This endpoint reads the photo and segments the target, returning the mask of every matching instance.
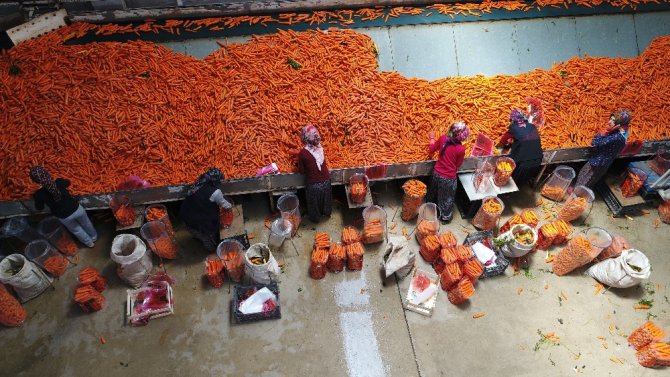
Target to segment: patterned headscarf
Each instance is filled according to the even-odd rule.
[[[614,120],[615,125],[618,125],[627,130],[631,119],[631,115],[629,110],[617,110],[619,111],[615,111],[611,116],[615,119]]]
[[[301,138],[304,144],[309,145],[318,146],[321,141],[320,135],[316,127],[312,125],[308,125],[302,128],[301,134]]]
[[[513,109],[510,115],[510,120],[512,124],[517,124],[522,127],[525,126],[526,118],[526,117],[523,113],[523,112],[518,109]]]
[[[61,193],[58,189],[54,181],[48,171],[44,167],[40,166],[35,166],[30,169],[29,173],[30,177],[34,182],[39,184],[47,190],[51,195],[55,201],[59,201],[61,198]]]
[[[209,184],[214,186],[224,179],[224,174],[217,168],[211,168],[201,175],[188,190],[187,195],[191,195],[197,191],[204,185]]]
[[[450,128],[450,133],[454,138],[460,142],[462,142],[468,139],[470,135],[470,131],[466,124],[463,122],[459,121],[454,123],[453,123],[451,127]]]

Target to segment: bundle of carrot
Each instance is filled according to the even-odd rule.
[[[127,205],[120,205],[117,209],[112,212],[119,225],[123,227],[127,227],[131,226],[135,222],[136,216],[135,209]]]
[[[362,242],[365,244],[369,244],[381,242],[385,239],[385,230],[380,219],[373,219],[365,223],[362,238]]]
[[[104,306],[105,302],[105,297],[91,285],[81,285],[76,288],[75,292],[74,299],[79,305],[82,311],[87,312],[92,312],[101,310]]]
[[[175,233],[172,226],[167,210],[164,206],[160,205],[154,205],[146,209],[145,216],[147,221],[151,221],[160,220],[165,226],[166,230],[171,238],[174,238]]]
[[[629,198],[635,196],[639,190],[644,184],[646,178],[646,174],[642,171],[638,169],[629,168],[623,181],[620,186],[621,193],[625,198]]]
[[[351,183],[350,190],[350,198],[352,203],[361,203],[365,202],[367,193],[367,186],[361,182]]]
[[[640,364],[645,367],[652,368],[665,367],[670,366],[670,344],[659,342],[653,342],[636,352],[636,356]]]
[[[495,184],[499,187],[505,186],[508,182],[516,165],[514,161],[511,158],[503,157],[499,158],[496,164],[496,170],[493,178]]]
[[[344,245],[348,245],[353,243],[360,242],[361,240],[359,233],[354,227],[350,226],[345,226],[342,231],[341,240]]]
[[[417,226],[416,233],[416,237],[419,242],[424,238],[429,235],[435,235],[437,232],[437,224],[433,221],[422,219]]]
[[[182,184],[194,181],[198,174],[192,166],[214,166],[222,168],[228,178],[252,177],[257,167],[267,164],[267,151],[271,149],[281,171],[294,172],[297,166],[290,151],[298,148],[299,125],[320,120],[324,146],[331,168],[366,166],[381,160],[399,164],[427,159],[423,138],[410,136],[443,129],[444,119],[469,118],[472,132],[482,132],[495,139],[501,137],[510,106],[524,106],[529,95],[553,105],[545,108],[547,124],[540,132],[544,149],[589,146],[593,134],[606,123],[612,108],[630,108],[635,115],[635,127],[630,130],[630,140],[656,140],[670,137],[670,115],[664,107],[670,90],[670,63],[667,58],[670,48],[670,37],[656,38],[640,56],[632,58],[574,58],[545,70],[539,69],[518,75],[452,77],[431,81],[405,78],[396,72],[378,72],[374,43],[369,37],[350,30],[281,31],[271,35],[253,37],[248,43],[227,45],[204,59],[193,58],[146,41],[64,45],[64,41],[91,31],[91,24],[73,24],[16,46],[0,56],[0,97],[4,108],[0,115],[0,132],[5,136],[0,143],[5,181],[0,186],[0,200],[28,199],[36,188],[24,172],[39,161],[55,175],[71,177],[73,194],[108,192],[115,190],[117,177],[127,175],[127,171],[142,171],[155,186]],[[285,62],[290,56],[303,66],[297,71]],[[159,30],[175,28],[153,22],[148,31]],[[131,26],[104,27],[105,33],[121,28],[133,32]],[[202,20],[187,20],[182,22],[196,29]],[[271,130],[257,124],[276,124]],[[464,144],[470,150],[473,139]]]
[[[656,342],[661,340],[665,337],[666,333],[659,327],[654,323],[650,321],[647,321],[630,334],[628,338],[628,343],[633,346],[637,350],[639,350],[653,342]]]
[[[659,218],[665,223],[666,223],[670,224],[670,200],[665,200],[664,202],[659,205],[658,210]]]
[[[419,241],[420,247],[420,255],[429,263],[433,263],[438,256],[441,249],[439,241],[436,235],[430,234]]]
[[[408,221],[417,216],[419,206],[422,204],[427,193],[427,186],[422,182],[418,180],[409,180],[402,185],[404,193],[401,215],[402,221]]]
[[[79,284],[84,285],[90,285],[99,292],[104,291],[107,287],[107,282],[105,278],[94,268],[89,266],[84,268],[79,272],[78,279]]]
[[[561,209],[558,214],[558,219],[560,219],[568,222],[573,221],[579,218],[588,208],[588,202],[586,198],[576,196],[572,196],[566,201],[565,205]]]
[[[326,265],[328,272],[334,273],[343,271],[346,260],[346,254],[344,246],[341,242],[336,242],[331,245],[329,252],[328,260]]]
[[[541,190],[541,195],[551,200],[558,202],[563,201],[564,197],[565,197],[566,191],[564,188],[556,186],[551,186],[547,184],[544,184]]]
[[[43,262],[43,266],[46,271],[50,273],[54,277],[58,277],[62,276],[65,272],[67,268],[69,262],[68,262],[67,258],[60,254],[58,255],[53,255],[49,257]]]
[[[524,224],[532,227],[536,227],[539,222],[539,219],[536,214],[532,209],[524,209],[520,214],[516,214],[509,218],[502,227],[501,226],[499,232],[502,233],[506,232],[511,229],[512,226],[520,224]]]
[[[612,243],[601,251],[593,261],[600,261],[611,258],[615,258],[621,255],[624,250],[630,249],[630,245],[624,237],[619,235],[614,235],[612,238]]]
[[[226,272],[231,281],[236,282],[241,282],[244,277],[245,273],[245,269],[244,260],[242,254],[238,252],[234,251],[230,251],[225,255],[223,259]]]
[[[553,271],[555,275],[562,276],[592,261],[599,251],[593,247],[589,241],[584,236],[580,234],[570,240],[566,246],[556,255],[553,261]]]
[[[0,283],[0,324],[9,327],[15,327],[21,325],[27,317],[27,312],[19,302],[7,289],[4,284]]]
[[[61,229],[59,237],[55,240],[54,245],[60,252],[68,256],[74,256],[78,251],[78,247],[76,243],[72,238],[67,231]]]
[[[475,284],[484,271],[483,267],[479,261],[475,258],[471,258],[463,263],[463,269],[465,274],[472,283]]]
[[[456,246],[458,242],[455,236],[452,232],[447,231],[442,233],[438,234],[438,240],[440,244],[441,248],[455,247]]]
[[[455,305],[461,304],[467,300],[474,295],[475,289],[470,279],[466,278],[462,278],[454,288],[448,291],[448,298],[451,303]]]
[[[562,244],[566,241],[568,236],[572,233],[572,228],[570,224],[563,220],[560,219],[553,222],[552,225],[556,230],[556,234],[552,241],[553,245],[558,245]]]
[[[325,277],[326,273],[326,266],[329,256],[328,249],[320,247],[315,244],[315,248],[313,249],[311,257],[311,261],[309,269],[309,273],[310,277],[317,280]]]
[[[538,239],[536,243],[536,249],[541,250],[546,250],[554,243],[554,238],[558,235],[558,231],[553,222],[542,225],[539,229],[538,234]]]
[[[345,251],[347,260],[347,269],[354,271],[362,270],[363,264],[364,248],[362,243],[359,242],[355,242],[344,246]]]
[[[461,263],[464,263],[470,259],[474,256],[472,249],[468,246],[463,245],[459,245],[456,247],[456,251],[458,259]]]
[[[233,208],[226,208],[220,207],[219,210],[219,222],[221,226],[225,229],[229,228],[232,224],[234,217],[234,215]]]
[[[214,288],[219,288],[223,285],[225,277],[224,268],[224,261],[220,259],[217,255],[211,255],[206,258],[205,265],[205,269],[206,277],[210,285]]]
[[[496,227],[499,219],[504,207],[501,200],[499,198],[491,197],[484,200],[481,206],[472,220],[472,224],[476,227],[482,230],[491,230]]]
[[[458,255],[456,250],[456,246],[450,246],[441,249],[439,257],[435,259],[435,260],[432,264],[433,268],[438,275],[441,274],[446,266],[456,263],[458,260]]]
[[[323,249],[327,249],[330,247],[331,243],[330,236],[326,233],[320,232],[316,232],[314,238],[314,249],[320,248]]]
[[[440,275],[441,286],[443,290],[447,291],[453,289],[454,286],[460,281],[463,276],[463,272],[460,263],[452,263],[446,265]]]

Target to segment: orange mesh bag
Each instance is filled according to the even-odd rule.
[[[630,249],[630,245],[628,243],[623,237],[619,235],[615,235],[612,240],[612,243],[607,248],[603,249],[599,255],[594,259],[597,261],[601,261],[610,258],[615,258],[621,255],[623,250]]]
[[[421,221],[419,225],[418,223],[416,237],[419,242],[424,238],[429,235],[435,235],[437,232],[437,228],[434,222],[428,221]]]
[[[438,256],[440,249],[440,244],[438,239],[436,235],[431,234],[424,238],[420,243],[420,249],[419,251],[422,257],[429,263],[433,263]]]
[[[467,300],[474,295],[475,289],[470,280],[466,278],[459,281],[455,288],[448,291],[448,298],[451,303],[455,305],[461,304]]]
[[[475,258],[473,258],[464,263],[463,268],[465,274],[470,280],[473,284],[477,282],[478,278],[482,275],[483,271],[483,267],[479,261]]]
[[[640,350],[642,348],[655,341],[659,341],[666,335],[664,331],[659,327],[651,321],[647,321],[630,334],[628,338],[628,343],[633,346],[636,350]]]
[[[570,240],[566,246],[557,254],[553,262],[553,272],[558,276],[562,276],[592,261],[596,255],[597,251],[583,235],[578,235]]]
[[[341,240],[344,245],[348,245],[354,243],[360,242],[361,241],[361,237],[359,233],[354,227],[348,226],[344,228],[343,227],[341,238]]]
[[[418,180],[409,180],[402,186],[404,193],[401,215],[402,221],[409,221],[418,215],[418,208],[423,202],[427,193],[427,188],[425,184]]]
[[[458,256],[455,247],[447,247],[441,249],[440,255],[433,263],[433,268],[437,274],[441,274],[445,267],[450,264],[458,262]]]
[[[658,208],[658,213],[661,220],[665,223],[670,223],[670,200],[665,200]]]
[[[15,297],[8,292],[4,284],[0,283],[0,324],[9,327],[13,327],[18,326],[24,322],[27,317],[27,312]]]
[[[565,243],[569,235],[572,231],[571,225],[563,220],[557,220],[553,222],[553,224],[557,231],[557,235],[553,239],[553,245],[559,245]]]
[[[460,281],[463,275],[461,267],[459,263],[453,263],[446,266],[440,275],[440,280],[442,289],[447,291]]]
[[[438,234],[438,240],[442,248],[455,247],[458,243],[458,242],[455,236],[452,232],[446,232]]]
[[[329,254],[327,262],[326,267],[329,272],[334,273],[343,271],[346,260],[346,254],[344,246],[340,242],[336,242],[330,247]]]
[[[357,242],[345,246],[345,250],[347,258],[347,269],[354,271],[362,270],[363,264],[364,249],[362,243]]]
[[[645,367],[654,368],[670,366],[670,345],[662,342],[653,342],[646,346],[636,352],[636,356],[640,364]]]
[[[214,288],[219,288],[223,285],[224,281],[224,262],[216,255],[208,256],[205,262],[205,269],[206,277],[210,285]]]
[[[470,247],[462,245],[460,245],[456,247],[456,248],[458,259],[461,262],[465,262],[467,261],[474,256],[472,249]]]
[[[311,261],[310,265],[309,272],[310,277],[317,280],[325,277],[326,273],[326,265],[328,258],[328,251],[326,248],[322,248],[315,245],[314,249],[311,256]]]

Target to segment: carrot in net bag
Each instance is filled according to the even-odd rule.
[[[475,294],[475,289],[470,280],[466,278],[460,280],[455,288],[448,291],[448,299],[452,304],[457,305],[466,301]]]
[[[402,187],[404,191],[403,201],[401,215],[402,221],[408,221],[417,216],[419,206],[422,204],[427,192],[427,186],[422,182],[418,180],[408,180]]]
[[[592,261],[597,254],[598,250],[593,247],[586,237],[580,234],[571,239],[568,243],[555,257],[553,263],[553,272],[558,276],[562,276]]]
[[[666,200],[658,206],[658,213],[661,220],[665,223],[670,223],[670,200]]]
[[[362,270],[364,253],[364,249],[363,244],[359,242],[356,242],[345,246],[345,250],[347,257],[347,269],[354,271]]]
[[[380,220],[378,219],[373,219],[365,224],[364,227],[362,239],[363,243],[368,244],[382,242],[384,239],[385,230]]]
[[[113,213],[113,214],[117,221],[122,227],[126,227],[130,226],[134,223],[136,218],[136,214],[135,209],[129,206],[125,205],[120,205]]]
[[[658,341],[664,338],[666,334],[663,330],[654,323],[650,321],[647,321],[630,334],[628,338],[628,343],[638,350],[651,343],[655,341]]]
[[[436,258],[432,264],[432,266],[437,274],[441,274],[445,267],[450,264],[458,262],[458,256],[456,250],[456,246],[450,247],[442,248],[439,254],[438,258]]]
[[[483,271],[483,267],[479,261],[475,257],[466,261],[463,265],[463,269],[466,276],[470,279],[473,284],[477,282],[478,278],[482,275]]]
[[[444,268],[440,275],[441,286],[443,290],[449,290],[461,280],[463,273],[460,263],[451,263]]]
[[[217,256],[207,257],[205,265],[206,265],[206,276],[209,283],[213,288],[219,288],[223,285],[224,281],[224,262]]]
[[[231,281],[236,282],[241,282],[244,277],[245,273],[245,268],[243,256],[239,252],[235,251],[229,251],[223,258],[225,269]]]
[[[220,207],[219,210],[219,222],[221,226],[225,229],[229,228],[232,224],[234,217],[233,207],[227,208]]]
[[[9,327],[13,327],[18,326],[24,322],[27,317],[27,312],[15,297],[10,294],[4,284],[0,283],[0,324]]]
[[[338,242],[332,244],[329,251],[329,254],[326,266],[329,272],[334,273],[343,271],[346,260],[346,254],[345,249],[342,243]]]
[[[360,182],[356,182],[351,184],[350,189],[350,196],[351,202],[356,203],[361,203],[365,202],[367,194],[367,187],[364,183]]]
[[[539,221],[539,219],[537,215],[534,210],[530,209],[523,209],[520,215],[522,222],[527,225],[534,228],[538,225]]]
[[[438,240],[442,248],[452,247],[456,246],[458,242],[455,236],[452,232],[446,232],[438,234]]]
[[[330,247],[330,236],[326,233],[320,232],[316,232],[315,235],[314,248],[319,248],[326,249]]]
[[[418,241],[419,241],[424,238],[430,234],[436,234],[437,230],[437,226],[433,221],[423,220],[418,224],[417,228],[416,235]]]
[[[594,260],[601,261],[610,258],[615,258],[621,255],[624,250],[630,249],[630,245],[623,237],[619,235],[615,235],[612,239],[612,243],[607,247],[602,250]]]
[[[472,250],[469,246],[459,245],[456,248],[458,258],[460,262],[465,262],[471,258],[473,257],[473,252]]]
[[[44,267],[53,277],[58,277],[62,276],[65,272],[67,268],[69,262],[64,256],[60,255],[54,255],[47,258],[44,262]]]
[[[99,271],[94,268],[89,266],[84,268],[80,270],[78,277],[78,282],[83,285],[88,285],[92,286],[99,292],[104,291],[107,287],[107,282],[105,278],[101,275]]]
[[[316,279],[321,279],[325,277],[326,273],[326,265],[328,258],[328,250],[325,248],[315,247],[312,253],[311,257],[311,261],[309,270],[309,274],[311,278]]]
[[[440,250],[440,244],[438,239],[436,235],[431,234],[426,237],[422,239],[420,243],[420,247],[419,251],[421,255],[428,263],[432,263],[437,257]]]
[[[495,198],[489,198],[484,200],[481,207],[480,207],[472,221],[473,225],[482,230],[491,230],[495,228],[502,212],[504,208],[499,199]]]
[[[640,364],[645,367],[653,368],[670,366],[670,345],[662,342],[653,342],[637,351],[636,356]]]
[[[565,242],[572,231],[571,225],[563,220],[557,220],[552,223],[558,234],[554,237],[553,242],[554,245],[559,245]]]
[[[493,178],[495,185],[499,187],[504,186],[508,183],[514,169],[515,168],[513,160],[509,159],[510,160],[502,158],[497,161],[496,166],[496,170]]]
[[[145,217],[147,221],[154,221],[158,220],[162,222],[165,226],[167,232],[170,237],[174,237],[175,233],[170,220],[166,209],[159,207],[152,207],[147,209]]]
[[[348,245],[353,243],[360,242],[361,238],[357,230],[350,226],[348,226],[343,229],[341,237],[341,240],[343,244]]]

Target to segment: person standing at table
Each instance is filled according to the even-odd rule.
[[[307,209],[309,220],[315,223],[323,216],[330,217],[332,210],[332,189],[330,175],[321,141],[320,135],[316,127],[312,125],[306,125],[301,132],[301,139],[303,143],[303,147],[298,153],[298,171],[307,177],[306,194]]]
[[[528,121],[523,113],[519,109],[514,109],[510,115],[510,124],[507,132],[502,137],[498,145],[505,149],[510,148],[509,157],[516,162],[516,167],[511,176],[519,188],[529,183],[530,179],[538,173],[543,158],[543,154],[540,136],[537,127]]]

